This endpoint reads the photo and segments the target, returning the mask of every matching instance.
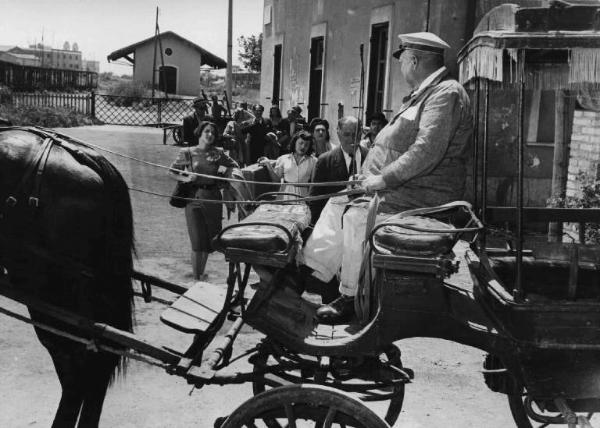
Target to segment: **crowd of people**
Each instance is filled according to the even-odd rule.
[[[250,111],[245,103],[234,111],[232,119],[219,131],[214,115],[218,113],[217,119],[222,117],[216,97],[209,103],[207,98],[203,97],[193,100],[194,113],[183,120],[183,137],[187,146],[181,150],[171,168],[175,170],[186,170],[210,175],[217,166],[240,167],[257,163],[265,168],[272,181],[282,183],[279,191],[284,199],[333,193],[341,190],[344,186],[320,187],[302,187],[287,183],[303,183],[347,180],[358,171],[373,140],[387,121],[382,113],[375,113],[369,120],[370,127],[365,134],[359,121],[353,117],[344,117],[338,121],[337,132],[339,145],[334,146],[331,140],[329,122],[321,118],[313,118],[308,124],[302,115],[302,107],[296,106],[288,110],[285,118],[277,106],[270,107],[268,118],[263,117],[264,109],[263,105],[254,105]],[[185,210],[192,250],[192,265],[195,278],[202,278],[211,240],[221,229],[221,217],[218,205],[195,203],[186,205]],[[221,198],[217,184],[206,180],[194,180],[195,197],[208,199]],[[327,200],[319,200],[311,203],[312,223],[316,222]],[[190,180],[190,177],[172,172],[171,175],[180,181]],[[222,156],[216,156],[217,146],[221,146]],[[204,135],[209,129],[211,135]]]
[[[383,222],[392,215],[409,209],[440,205],[463,197],[466,177],[466,158],[472,131],[470,102],[465,90],[457,81],[449,77],[444,62],[444,54],[450,46],[434,34],[425,32],[400,35],[400,47],[392,54],[399,62],[401,76],[412,90],[390,123],[382,113],[376,112],[368,118],[368,131],[363,135],[361,120],[348,116],[339,119],[336,128],[338,146],[331,143],[329,122],[322,118],[313,118],[309,123],[303,118],[301,106],[291,107],[284,119],[278,106],[270,107],[268,118],[263,118],[264,106],[256,105],[249,111],[243,107],[235,112],[233,120],[225,125],[222,141],[230,156],[214,149],[218,127],[203,125],[207,115],[206,106],[196,109],[194,116],[184,119],[184,136],[187,143],[194,146],[187,155],[182,151],[171,168],[206,173],[223,173],[222,169],[258,163],[264,166],[274,182],[280,182],[284,198],[333,194],[330,198],[310,202],[313,228],[297,258],[302,285],[306,289],[319,290],[324,304],[315,313],[320,321],[335,324],[346,320],[354,314],[354,297],[357,292],[367,221],[368,202],[356,203],[344,195],[335,195],[343,186],[297,186],[292,183],[358,181],[366,194],[383,191],[374,222]],[[210,245],[210,240],[221,228],[221,213],[201,203],[194,203],[185,208],[193,251],[192,264],[196,266],[194,274],[201,274]],[[209,180],[196,180],[196,195],[218,197],[215,193],[216,184]]]

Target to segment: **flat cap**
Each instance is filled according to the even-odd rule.
[[[427,32],[419,32],[415,33],[407,33],[398,35],[400,42],[398,50],[393,52],[393,56],[398,59],[403,51],[406,49],[411,49],[435,53],[442,55],[446,49],[450,48],[449,44],[433,33]]]

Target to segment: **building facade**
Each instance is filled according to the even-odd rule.
[[[226,64],[224,60],[216,56],[190,41],[170,31],[161,34],[159,39],[152,37],[133,44],[113,52],[107,57],[109,62],[123,58],[133,64],[133,80],[150,84],[154,81],[157,89],[164,90],[169,93],[183,95],[199,95],[201,79],[201,66],[206,64],[214,68],[225,68]]]
[[[88,71],[99,73],[100,69],[100,65],[99,61],[82,59],[82,66],[83,70]]]
[[[35,45],[31,45],[27,48],[15,47],[10,52],[21,54],[33,55],[38,58],[40,63],[39,66],[46,68],[62,69],[69,70],[82,70],[82,53],[78,50],[74,50],[56,49],[45,45],[37,44]],[[77,44],[73,44],[73,49],[77,48]]]
[[[30,54],[25,54],[13,52],[12,51],[16,46],[12,45],[0,45],[0,61],[18,65],[27,66],[39,67],[41,63],[40,59],[34,55]]]
[[[264,0],[261,101],[267,104],[278,104],[284,111],[297,104],[301,105],[309,118],[320,116],[335,121],[340,114],[357,115],[359,104],[363,106],[363,118],[373,111],[383,111],[388,117],[400,107],[403,98],[409,91],[391,54],[398,45],[397,35],[403,33],[429,31],[436,33],[452,46],[445,60],[451,73],[457,76],[456,57],[458,51],[470,37],[477,22],[490,9],[507,1],[489,0],[373,0],[369,1],[357,0],[334,1],[318,0]],[[512,1],[513,3],[541,5],[543,1]]]
[[[264,0],[264,14],[261,99],[279,105],[284,110],[296,104],[301,105],[309,118],[319,116],[335,121],[339,113],[355,115],[362,98],[365,114],[375,111],[383,111],[389,115],[400,106],[402,97],[409,92],[399,73],[399,68],[390,53],[398,46],[397,34],[429,30],[438,34],[453,46],[446,60],[452,72],[456,72],[456,53],[469,37],[474,25],[474,9],[468,10],[465,6],[472,2],[464,0],[434,0],[417,2],[409,0],[374,0],[367,2],[360,0],[333,1],[317,0]]]

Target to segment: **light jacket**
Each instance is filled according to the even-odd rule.
[[[455,80],[447,77],[447,71],[444,71],[428,85],[420,89],[404,103],[394,118],[380,131],[363,165],[363,174],[367,176],[375,174],[383,175],[387,192],[383,192],[380,212],[394,213],[414,208],[433,206],[456,200],[462,199],[465,191],[466,165],[472,134],[472,125],[470,101],[464,88]]]

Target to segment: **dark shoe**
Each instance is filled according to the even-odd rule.
[[[329,304],[341,296],[339,289],[339,281],[336,276],[334,279],[328,283],[324,283],[319,292],[321,296],[322,304]]]
[[[354,297],[341,294],[337,299],[336,299],[330,303],[319,307],[316,312],[316,316],[319,322],[326,324],[339,324],[347,322],[352,319],[355,313],[354,306]]]

